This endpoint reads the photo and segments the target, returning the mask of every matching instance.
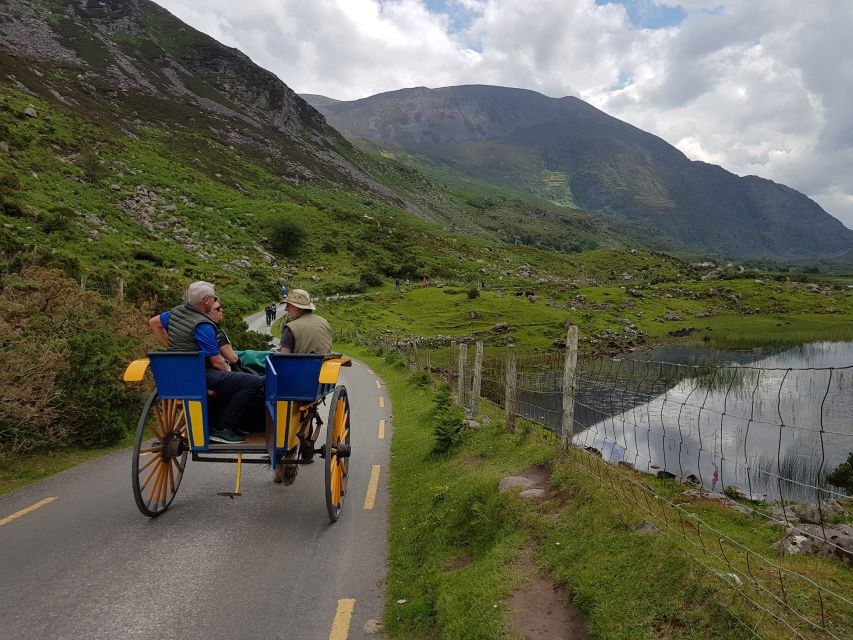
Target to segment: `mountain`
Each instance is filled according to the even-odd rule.
[[[422,155],[468,175],[542,196],[552,201],[603,214],[611,226],[636,236],[668,240],[674,246],[697,252],[713,252],[739,258],[797,259],[833,256],[853,249],[853,233],[808,197],[788,187],[756,176],[739,177],[715,165],[693,161],[664,140],[608,115],[575,97],[551,98],[532,91],[491,86],[473,85],[434,89],[422,87],[389,92],[354,101],[336,101],[320,96],[305,96],[336,129],[355,142],[360,139]]]
[[[346,157],[348,145],[326,122],[324,117],[270,72],[257,66],[242,52],[224,45],[185,24],[150,0],[72,0],[64,3],[47,0],[4,0],[0,9],[0,72],[20,89],[60,103],[98,123],[137,135],[140,128],[153,126],[185,131],[194,129],[210,133],[224,143],[262,159],[269,168],[289,182],[314,181],[365,191],[405,206],[405,202]]]

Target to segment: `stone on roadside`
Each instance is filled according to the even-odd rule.
[[[368,619],[364,625],[363,629],[364,633],[369,634],[381,634],[383,630],[383,624],[381,621],[374,619]]]
[[[523,490],[519,493],[519,497],[529,500],[534,500],[543,499],[546,493],[545,489],[539,488],[531,488]]]

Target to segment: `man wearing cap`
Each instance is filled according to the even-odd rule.
[[[316,308],[308,292],[302,289],[295,289],[290,291],[284,301],[286,314],[290,318],[283,326],[279,352],[284,353],[315,353],[326,354],[331,352],[332,344],[332,332],[329,323],[321,316],[315,313]]]
[[[201,351],[207,360],[206,379],[207,388],[228,399],[228,403],[222,415],[219,429],[210,428],[209,441],[223,443],[245,443],[245,438],[235,432],[244,429],[243,424],[255,406],[263,404],[264,392],[264,377],[251,374],[231,371],[228,361],[221,355],[217,337],[216,325],[210,315],[218,304],[214,286],[209,282],[199,281],[191,284],[187,291],[187,304],[179,305],[150,319],[149,326],[163,345],[170,351]]]

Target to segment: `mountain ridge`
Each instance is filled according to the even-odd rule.
[[[802,193],[758,176],[738,176],[718,166],[692,160],[661,138],[615,118],[574,97],[551,98],[530,90],[482,85],[463,85],[455,87],[400,89],[348,102],[308,96],[334,127],[353,141],[364,139],[430,157],[463,172],[593,212],[616,213],[627,218],[628,224],[615,222],[629,232],[633,221],[649,224],[659,234],[696,252],[715,252],[739,258],[803,259],[840,255],[853,248],[853,232]],[[549,187],[563,179],[564,187],[547,192],[540,184],[550,180]]]

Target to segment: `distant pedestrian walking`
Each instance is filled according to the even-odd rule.
[[[276,305],[272,304],[265,307],[266,325],[268,327],[270,327],[275,316],[275,306]]]

